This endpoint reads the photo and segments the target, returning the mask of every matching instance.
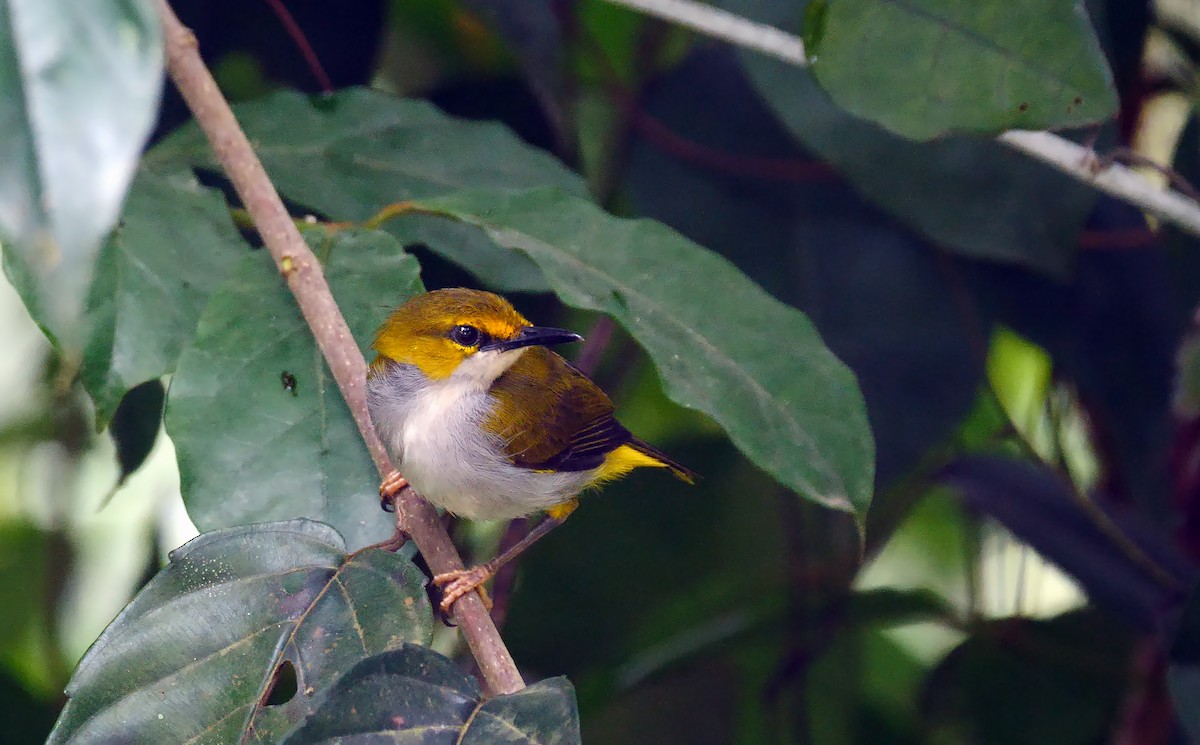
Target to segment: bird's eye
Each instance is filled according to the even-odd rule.
[[[479,344],[482,336],[481,332],[477,328],[467,325],[457,325],[451,329],[450,334],[451,340],[460,345],[467,347],[473,347]]]

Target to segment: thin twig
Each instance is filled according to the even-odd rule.
[[[306,36],[293,16],[283,3],[283,0],[264,0],[275,14],[286,32],[297,48],[323,93],[332,93],[334,89],[332,82]]]
[[[1193,235],[1200,236],[1200,203],[1174,190],[1162,188],[1126,167],[1114,164],[1097,168],[1098,161],[1091,150],[1051,133],[1011,130],[996,136],[999,142],[1047,164],[1098,190],[1145,210]],[[776,28],[762,24],[689,0],[607,0],[643,13],[674,22],[703,34],[801,66],[806,66],[809,61],[804,55],[802,39]]]
[[[196,37],[182,25],[166,1],[160,0],[167,50],[168,71],[203,131],[259,232],[266,247],[291,290],[346,401],[381,477],[393,471],[392,465],[370,422],[365,395],[366,365],[325,280],[319,264],[307,246],[199,54]],[[461,629],[492,694],[510,693],[524,688],[524,681],[477,594],[469,594],[454,605],[454,619]],[[432,506],[410,489],[403,490],[397,500],[397,525],[411,537],[435,574],[464,567]]]

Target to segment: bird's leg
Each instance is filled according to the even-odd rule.
[[[382,481],[379,488],[380,500],[380,505],[383,510],[389,512],[395,512],[395,497],[405,488],[409,486],[409,482],[402,476],[398,470],[392,469],[385,477]]]
[[[442,590],[442,599],[439,605],[442,612],[448,616],[454,603],[463,596],[473,591],[478,591],[485,604],[490,610],[491,602],[483,587],[500,568],[518,556],[556,527],[562,524],[578,506],[578,500],[573,498],[548,510],[546,516],[520,541],[490,561],[467,569],[456,570],[436,575],[431,581]]]

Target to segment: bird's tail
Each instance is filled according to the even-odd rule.
[[[676,477],[689,484],[694,484],[697,478],[697,474],[685,466],[671,458],[653,446],[635,437],[626,445],[654,462],[645,464],[666,468]]]

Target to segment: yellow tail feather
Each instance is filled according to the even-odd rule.
[[[690,484],[695,482],[696,474],[689,469],[673,460],[652,446],[635,438],[630,443],[621,446],[607,455],[591,486],[618,478],[638,467],[650,467],[667,468],[678,478]]]

